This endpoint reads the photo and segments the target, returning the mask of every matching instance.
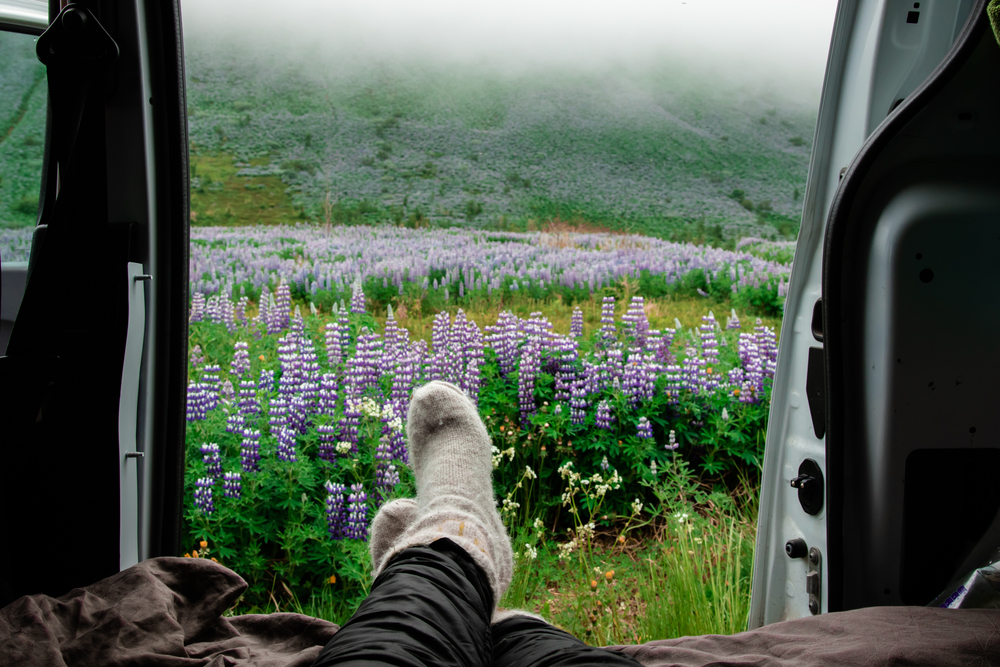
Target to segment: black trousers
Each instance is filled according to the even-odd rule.
[[[485,575],[465,551],[445,537],[429,545],[407,549],[394,558],[376,580],[369,595],[355,614],[323,649],[312,667],[326,667],[334,665],[389,665],[401,667],[461,666],[528,667],[584,667],[592,665],[634,667],[640,664],[632,658],[616,652],[589,646],[571,635],[534,618],[518,616],[490,628],[493,595]]]

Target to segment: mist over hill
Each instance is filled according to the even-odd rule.
[[[411,51],[386,52],[358,46],[341,34],[339,39],[276,32],[266,39],[242,30],[218,31],[184,25],[194,213],[192,224],[246,224],[301,221],[524,228],[557,219],[676,238],[702,237],[714,241],[748,235],[793,237],[797,231],[818,104],[818,84],[774,85],[759,71],[728,65],[729,60],[700,58],[699,52],[642,53],[642,57],[584,59],[585,48],[572,52],[558,40],[545,52],[510,46],[515,57],[448,57]],[[33,56],[33,37],[0,34],[0,118],[5,124],[0,140],[0,224],[9,227],[33,225],[45,121],[44,69]]]
[[[187,43],[189,124],[195,151],[231,153],[239,160],[239,176],[280,176],[303,217],[320,220],[332,210],[333,219],[419,221],[431,224],[499,225],[558,217],[667,236],[695,223],[718,228],[725,236],[797,232],[816,114],[815,106],[746,87],[710,85],[679,63],[663,60],[637,68],[633,63],[584,69],[558,66],[502,68],[490,63],[441,63],[429,59],[339,60],[305,44],[290,50],[197,37]],[[195,180],[193,188],[211,188],[213,184]]]

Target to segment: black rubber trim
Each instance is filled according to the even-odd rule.
[[[844,338],[840,315],[844,299],[841,279],[848,223],[857,197],[868,173],[887,146],[950,81],[977,48],[989,23],[986,11],[988,0],[977,0],[962,31],[949,53],[921,85],[896,108],[865,142],[844,174],[829,213],[824,244],[822,279],[825,363],[827,384],[826,401],[827,428],[826,441],[827,495],[827,611],[841,611],[843,606],[843,499],[844,477],[843,440],[846,421],[845,396],[848,388],[845,375]]]
[[[186,411],[188,324],[189,224],[190,216],[188,147],[184,55],[180,6],[177,1],[161,2],[146,0],[147,36],[150,52],[157,182],[158,224],[153,250],[157,255],[160,275],[154,276],[160,290],[156,313],[157,353],[152,371],[155,385],[152,397],[154,449],[152,459],[149,557],[179,555],[183,496]]]

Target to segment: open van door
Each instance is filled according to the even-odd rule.
[[[1000,347],[995,342],[1000,323],[1000,292],[993,286],[1000,243],[1000,47],[989,23],[986,0],[841,0],[836,16],[804,203],[803,218],[785,310],[767,437],[749,627],[821,613],[882,605],[927,605],[956,577],[982,564],[1000,544],[1000,381]]]
[[[48,104],[37,218],[28,263],[4,268],[4,299],[19,299],[0,366],[0,607],[25,594],[60,595],[103,578],[150,556],[177,554],[182,488],[186,354],[188,215],[187,134],[179,3],[141,0],[83,0],[79,2],[0,0],[0,30],[38,35],[34,50],[45,68]]]

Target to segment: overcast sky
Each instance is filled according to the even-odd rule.
[[[658,61],[681,62],[716,74],[721,78],[762,86],[805,102],[818,102],[837,0],[574,0],[463,0],[183,0],[184,28],[193,42],[224,25],[249,40],[321,46],[332,56],[345,53],[362,60],[418,59],[507,68],[542,66],[597,68],[609,66],[640,66]]]

